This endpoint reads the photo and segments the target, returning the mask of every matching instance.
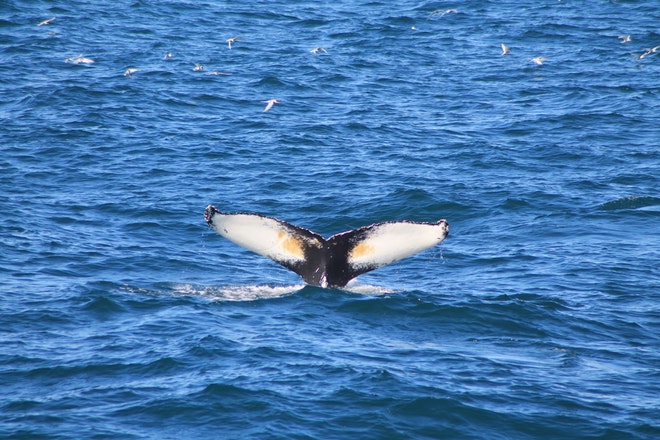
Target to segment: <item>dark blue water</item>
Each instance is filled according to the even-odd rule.
[[[651,439],[660,437],[660,53],[660,4],[652,1],[556,1],[386,2],[370,1],[132,2],[1,2],[0,15],[0,438],[298,438]],[[344,291],[305,286],[295,274],[214,234],[203,221],[204,207],[211,202],[224,211],[251,211],[280,218],[326,235],[384,220],[449,221],[452,233],[441,246],[360,277]],[[268,98],[282,101],[263,113]],[[95,63],[74,63],[79,54]],[[229,50],[226,39],[240,37]],[[512,49],[502,56],[501,42]]]

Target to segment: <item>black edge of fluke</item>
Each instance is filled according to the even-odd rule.
[[[204,217],[204,218],[206,222],[209,226],[212,226],[212,218],[215,213],[219,212],[215,206],[211,204],[210,204],[205,208]]]

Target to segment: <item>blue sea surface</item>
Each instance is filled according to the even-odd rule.
[[[660,48],[660,4],[656,1],[348,1],[322,2],[277,0],[247,2],[167,0],[29,2],[9,0],[0,5],[0,438],[463,439],[660,439]],[[204,207],[212,203],[223,211],[257,212],[328,235],[380,221],[449,221],[451,234],[440,246],[363,275],[342,290],[306,286],[296,274],[215,234],[203,220]],[[267,99],[281,101],[264,113]]]

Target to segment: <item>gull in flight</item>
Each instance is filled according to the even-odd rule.
[[[131,77],[134,73],[138,71],[138,69],[136,68],[129,68],[125,70],[124,75],[124,76],[129,77]]]
[[[323,53],[327,54],[328,53],[327,50],[321,47],[317,47],[309,51],[314,54]]]
[[[263,111],[263,112],[267,112],[268,111],[272,108],[274,104],[282,102],[280,100],[276,99],[272,99],[263,101],[261,102],[268,103]]]
[[[172,52],[168,52],[170,53],[165,54],[163,58],[163,60],[166,60],[174,57],[174,54]]]
[[[435,15],[440,14],[441,17],[447,14],[454,13],[458,13],[458,10],[456,9],[439,10],[441,9],[430,12],[428,19]]]
[[[538,65],[542,65],[544,63],[542,62],[547,60],[548,59],[542,56],[538,56],[540,57],[535,57],[530,60],[531,61]]]
[[[622,40],[621,42],[622,44],[627,43],[632,41],[630,35],[622,35],[617,37]]]
[[[39,23],[38,24],[37,26],[41,26],[50,24],[51,23],[56,20],[56,17],[52,17]]]
[[[95,62],[95,61],[89,58],[83,57],[83,55],[81,54],[75,57],[70,57],[65,59],[65,63],[82,64],[91,64]]]
[[[503,43],[501,43],[502,53],[501,55],[505,55],[510,53],[510,49],[509,46],[508,46]]]
[[[660,50],[660,46],[656,46],[652,48],[646,48],[644,53],[643,53],[639,55],[634,54],[637,58],[638,59],[643,59],[649,55],[650,55],[659,51],[657,50]]]
[[[204,70],[204,66],[202,64],[198,63],[196,63],[192,70],[195,71],[202,71]]]
[[[231,51],[232,47],[232,43],[234,43],[238,41],[241,41],[241,38],[237,36],[238,37],[233,37],[226,40],[226,42],[228,43],[228,47]]]

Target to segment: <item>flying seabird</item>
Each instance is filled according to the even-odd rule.
[[[38,24],[37,26],[41,26],[50,24],[51,23],[56,20],[56,17],[52,17],[39,23]]]
[[[231,51],[232,47],[232,43],[234,43],[241,40],[241,38],[237,36],[238,37],[233,37],[226,40],[226,42],[228,43],[228,47]]]
[[[65,61],[66,63],[81,64],[91,64],[95,62],[95,61],[89,58],[83,57],[82,53],[79,56],[66,58]]]
[[[458,10],[456,9],[450,9],[442,10],[438,9],[440,10],[435,10],[433,11],[429,14],[428,18],[429,20],[432,16],[437,15],[439,14],[441,17],[447,14],[454,13],[458,13]]]
[[[272,99],[263,101],[261,102],[268,103],[263,111],[263,112],[267,112],[268,111],[272,108],[274,104],[282,102],[280,100],[276,99]]]

